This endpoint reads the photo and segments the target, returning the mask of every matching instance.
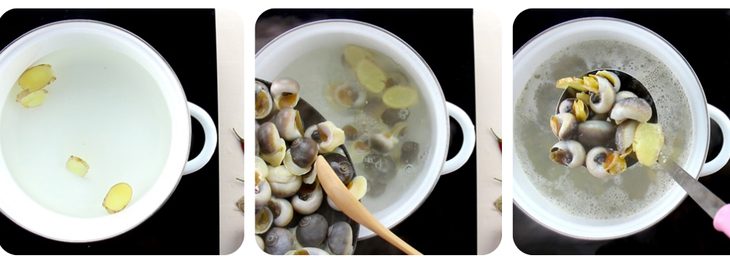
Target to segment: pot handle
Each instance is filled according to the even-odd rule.
[[[467,162],[473,152],[475,144],[475,130],[474,125],[469,116],[459,107],[446,101],[446,108],[449,116],[456,120],[460,127],[463,135],[463,141],[459,151],[455,156],[444,163],[441,172],[441,176],[457,170]]]
[[[708,104],[707,106],[710,119],[716,122],[720,128],[723,136],[723,143],[720,151],[716,157],[709,162],[704,164],[700,173],[700,177],[709,175],[714,173],[718,171],[725,166],[730,158],[730,120],[726,114],[719,109],[713,106]]]
[[[182,173],[184,175],[192,173],[200,169],[208,163],[215,151],[217,144],[217,132],[216,127],[212,119],[207,112],[198,106],[188,101],[188,109],[191,116],[200,123],[203,128],[205,136],[204,145],[201,151],[197,156],[186,163]]]

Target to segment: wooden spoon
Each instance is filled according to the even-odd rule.
[[[349,191],[339,178],[323,156],[319,155],[316,161],[317,177],[322,187],[325,191],[327,195],[338,208],[349,217],[360,224],[368,228],[385,240],[405,253],[409,255],[423,255],[421,253],[397,236],[391,231],[380,223]]]

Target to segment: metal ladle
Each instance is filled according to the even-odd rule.
[[[713,223],[716,230],[724,233],[730,238],[730,206],[723,201],[683,169],[665,154],[660,153],[655,169],[665,172],[675,180],[687,193],[708,215],[714,219]],[[649,92],[643,84],[632,76],[622,71],[610,69],[603,69],[615,73],[619,78],[621,82],[621,91],[631,91],[639,97],[645,99],[651,107],[652,111],[652,116],[649,122],[653,123],[657,123],[657,113],[655,103]],[[560,104],[564,99],[576,97],[577,91],[571,88],[567,88],[563,93],[556,109],[557,114]],[[627,167],[636,163],[636,160],[627,161]],[[586,74],[595,74],[598,70]]]
[[[643,84],[632,76],[620,70],[608,69],[599,69],[587,73],[583,76],[593,75],[602,70],[612,72],[617,75],[621,83],[620,91],[628,91],[634,93],[639,98],[641,98],[647,101],[651,107],[652,111],[652,115],[648,122],[653,123],[657,123],[658,119],[655,103],[651,95]],[[570,87],[564,90],[556,107],[555,112],[558,115],[560,104],[566,99],[571,98],[575,98],[578,91]],[[626,160],[627,168],[637,163],[638,161],[633,154],[625,158]]]

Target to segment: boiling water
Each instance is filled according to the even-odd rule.
[[[342,59],[344,45],[333,45],[329,47],[323,47],[302,56],[293,61],[278,77],[289,77],[298,81],[302,87],[301,97],[320,112],[327,119],[333,122],[340,127],[352,124],[361,132],[368,133],[376,133],[387,130],[387,126],[380,122],[379,118],[368,115],[360,109],[349,109],[333,102],[328,89],[329,85],[346,83],[364,90],[360,85],[351,69]],[[395,157],[397,173],[392,179],[387,179],[370,176],[366,176],[362,160],[367,153],[354,148],[350,140],[346,144],[358,174],[366,177],[368,181],[368,192],[362,200],[363,204],[372,212],[382,210],[392,205],[399,197],[408,193],[417,174],[422,168],[422,163],[430,147],[430,139],[427,133],[431,123],[425,115],[425,105],[420,102],[409,108],[410,112],[407,122],[407,127],[400,143],[409,140],[417,142],[419,146],[419,160],[410,165],[402,165]],[[407,80],[411,80],[403,69],[390,58],[374,52],[374,62],[387,73],[399,73],[404,75]],[[400,150],[400,145],[396,145],[391,154]],[[414,83],[409,83],[412,87],[417,88]]]
[[[6,98],[0,123],[3,158],[17,184],[32,198],[41,205],[56,212],[77,217],[92,217],[108,215],[101,203],[109,189],[116,183],[125,182],[133,187],[133,196],[131,205],[145,194],[158,178],[169,152],[171,128],[169,113],[157,81],[132,58],[117,52],[93,47],[59,50],[41,58],[31,65],[46,63],[51,65],[57,78],[47,89],[48,95],[44,103],[39,107],[27,109],[15,102],[15,95],[21,90],[16,83]],[[75,176],[64,167],[69,155],[75,155],[84,159],[90,166],[88,174],[84,177]]]
[[[558,141],[549,128],[549,120],[563,91],[555,88],[555,83],[558,79],[569,76],[581,76],[588,71],[609,68],[624,71],[642,82],[651,94],[655,102],[658,115],[658,123],[662,126],[665,136],[665,145],[662,151],[681,164],[687,159],[688,139],[692,139],[691,119],[688,102],[679,83],[668,68],[654,56],[632,45],[623,42],[599,40],[583,42],[565,48],[540,65],[530,79],[517,101],[514,111],[515,150],[529,179],[540,192],[549,200],[572,214],[585,217],[603,219],[624,217],[638,212],[662,196],[673,184],[671,177],[636,164],[606,183],[590,175],[584,167],[569,169],[555,163],[548,158],[549,148]]]

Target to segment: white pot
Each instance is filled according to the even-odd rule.
[[[693,138],[688,146],[686,160],[678,162],[686,171],[695,177],[712,174],[724,166],[730,157],[730,121],[725,114],[716,108],[707,104],[700,82],[690,66],[680,53],[664,39],[655,33],[639,25],[622,20],[606,18],[589,18],[569,21],[548,29],[531,40],[514,55],[514,82],[513,86],[514,104],[516,105],[528,82],[541,64],[560,51],[573,44],[593,40],[616,40],[633,45],[651,54],[668,67],[679,82],[681,89],[688,101],[688,114],[692,119]],[[673,181],[668,191],[659,198],[638,212],[629,216],[610,219],[594,219],[571,214],[550,201],[539,191],[529,179],[528,172],[521,162],[531,163],[528,155],[520,158],[520,154],[516,151],[513,158],[514,164],[514,199],[516,204],[533,219],[548,228],[565,235],[585,239],[612,239],[632,234],[648,228],[670,213],[685,198],[686,192]],[[705,163],[709,142],[710,119],[718,123],[722,130],[725,141],[719,155],[710,162]],[[547,157],[549,146],[540,151]],[[517,147],[521,139],[515,139]],[[665,130],[665,134],[674,134]],[[547,119],[544,126],[548,128]]]
[[[162,206],[175,189],[182,175],[197,171],[209,161],[216,147],[216,129],[210,116],[199,107],[187,101],[182,87],[170,66],[151,46],[135,35],[121,28],[101,22],[81,20],[70,20],[45,25],[23,35],[0,52],[0,95],[5,95],[0,104],[0,209],[6,216],[25,229],[47,238],[67,242],[84,242],[102,240],[122,234],[143,222]],[[40,63],[50,63],[58,79],[48,87],[48,97],[40,107],[27,109],[14,101],[19,89],[15,82],[25,69]],[[119,182],[126,182],[133,187],[132,201],[123,211],[109,215],[101,205],[109,188]],[[202,152],[192,160],[188,161],[191,133],[191,115],[204,126],[205,142]],[[76,176],[65,169],[66,160],[71,154],[85,159],[91,168],[85,178]]]
[[[388,228],[393,227],[413,213],[427,197],[433,189],[441,175],[455,171],[465,163],[471,155],[475,142],[474,126],[467,114],[458,107],[445,101],[440,85],[426,62],[407,44],[396,36],[379,27],[358,21],[344,20],[323,20],[299,26],[281,35],[262,48],[256,55],[256,77],[269,80],[279,77],[280,73],[296,59],[322,47],[343,47],[348,44],[354,44],[377,51],[399,63],[415,83],[421,90],[420,94],[428,112],[427,117],[430,121],[428,128],[417,129],[429,131],[431,146],[421,148],[428,150],[416,179],[403,190],[395,190],[385,193],[398,194],[385,196],[394,199],[389,207],[374,212],[375,217]],[[464,135],[462,146],[458,154],[453,158],[447,160],[449,133],[449,117],[454,118],[459,124]],[[371,231],[361,227],[359,235],[360,240],[375,235]],[[326,118],[328,113],[322,113]]]

